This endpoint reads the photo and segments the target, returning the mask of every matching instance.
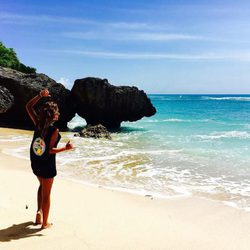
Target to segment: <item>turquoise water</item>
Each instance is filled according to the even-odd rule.
[[[88,146],[84,145],[86,149],[92,153],[80,153],[84,170],[83,178],[92,182],[136,192],[156,195],[162,197],[195,196],[224,201],[231,205],[249,210],[250,204],[250,95],[148,95],[157,110],[157,114],[152,117],[143,119],[134,123],[123,123],[120,133],[112,133],[113,140],[111,142],[103,141],[97,143],[89,141]],[[81,121],[76,118],[76,123]]]
[[[112,140],[99,140],[74,137],[72,132],[62,133],[63,138],[60,143],[65,143],[69,138],[76,147],[74,151],[64,153],[57,155],[59,175],[79,181],[145,195],[146,194],[165,198],[169,198],[193,196],[222,201],[230,205],[250,211],[250,95],[148,95],[157,110],[157,115],[132,123],[124,122],[120,131],[112,132]],[[28,149],[31,138],[26,136],[24,146],[13,152],[17,155],[25,155],[28,159]],[[85,120],[77,116],[67,125],[71,128],[85,124]]]

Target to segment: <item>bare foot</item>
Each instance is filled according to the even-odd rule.
[[[52,227],[53,223],[47,223],[46,225],[42,225],[41,229],[47,229]]]
[[[42,212],[40,211],[38,211],[36,215],[35,225],[36,224],[37,225],[42,224]]]

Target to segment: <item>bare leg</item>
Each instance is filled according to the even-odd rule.
[[[54,178],[51,178],[47,179],[41,178],[42,180],[42,208],[43,218],[42,229],[48,228],[52,225],[48,223],[48,219],[50,207],[50,195],[53,182]]]
[[[35,224],[42,224],[42,186],[41,179],[39,176],[38,179],[40,183],[40,185],[38,189],[37,196],[37,210]]]

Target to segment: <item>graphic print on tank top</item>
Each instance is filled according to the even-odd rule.
[[[41,137],[39,137],[35,139],[33,143],[32,147],[34,154],[38,156],[42,156],[44,153],[46,149],[46,145],[44,141]]]

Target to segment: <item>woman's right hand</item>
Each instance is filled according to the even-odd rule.
[[[45,90],[41,90],[39,94],[41,98],[42,97],[46,97],[51,96],[48,94],[50,94],[48,90],[49,89],[43,89]]]

